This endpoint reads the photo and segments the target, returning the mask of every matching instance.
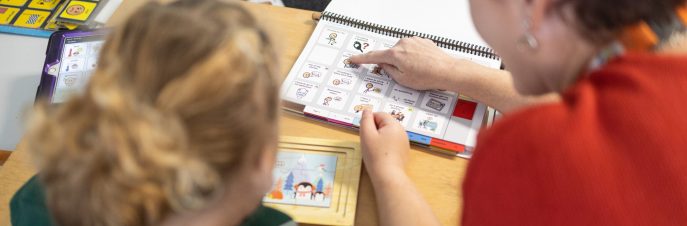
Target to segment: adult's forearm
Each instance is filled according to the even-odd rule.
[[[512,76],[506,71],[493,69],[474,64],[453,64],[453,70],[456,74],[447,76],[450,78],[449,82],[445,83],[443,88],[448,90],[466,95],[490,106],[505,114],[529,106],[542,103],[557,101],[561,98],[555,93],[537,96],[525,96],[518,93],[513,84]]]

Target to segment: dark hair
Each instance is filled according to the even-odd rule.
[[[641,21],[666,21],[671,19],[672,14],[678,6],[683,5],[687,2],[686,0],[560,0],[556,5],[557,10],[563,8],[562,6],[572,6],[581,30],[584,35],[591,40],[597,42],[605,42],[611,39],[619,32],[626,27],[637,23]]]

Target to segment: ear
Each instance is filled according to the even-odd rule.
[[[257,160],[257,162],[256,166],[260,172],[267,173],[271,174],[274,167],[276,163],[276,151],[277,147],[276,142],[269,142],[271,143],[265,145],[264,149]]]
[[[251,174],[254,181],[256,185],[256,190],[261,193],[267,193],[272,187],[273,174],[273,170],[275,166],[276,160],[276,142],[272,143],[266,144],[264,148],[259,155],[253,162],[252,166],[247,166],[252,170]]]

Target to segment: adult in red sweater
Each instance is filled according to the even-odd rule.
[[[684,115],[687,110],[687,48],[685,0],[513,0],[471,0],[473,20],[482,36],[502,57],[508,72],[488,69],[469,62],[449,57],[430,41],[417,38],[403,39],[393,49],[352,57],[352,62],[360,64],[379,64],[399,83],[418,89],[441,89],[455,91],[472,97],[501,110],[507,115],[491,128],[482,131],[464,183],[463,225],[687,225],[687,119]],[[386,114],[365,112],[361,124],[361,132],[366,168],[371,176],[379,204],[382,225],[438,225],[436,218],[404,172],[405,160],[409,146],[402,127]],[[640,42],[623,35],[643,22],[652,25],[651,29],[656,30],[657,42]],[[626,50],[601,59],[600,53],[605,53],[621,42]]]

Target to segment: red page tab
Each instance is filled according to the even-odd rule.
[[[462,145],[446,141],[438,139],[432,139],[430,144],[431,146],[446,150],[455,151],[453,152],[461,153],[465,151],[465,147]]]

